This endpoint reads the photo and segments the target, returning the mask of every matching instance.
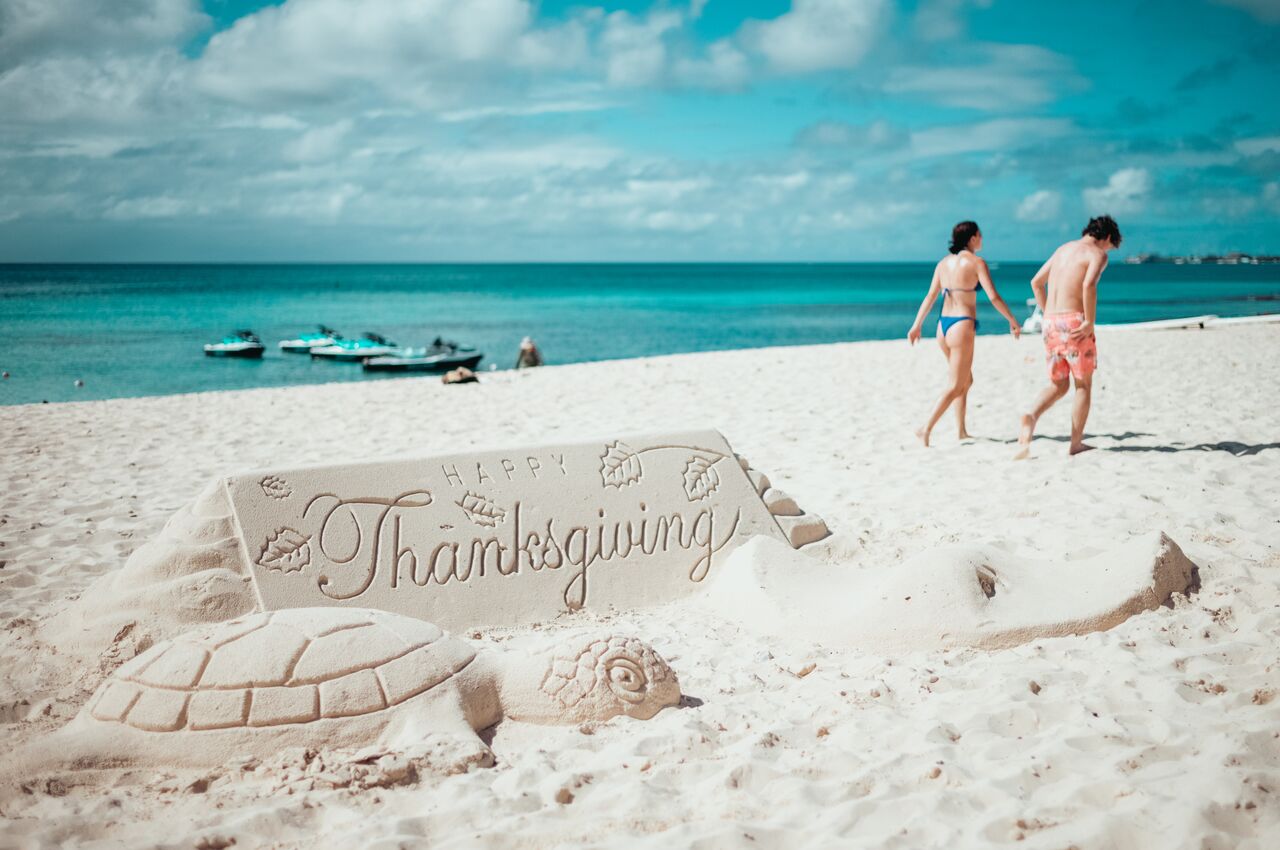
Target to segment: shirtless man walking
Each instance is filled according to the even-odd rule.
[[[1118,247],[1122,239],[1118,226],[1111,216],[1104,215],[1090,220],[1082,232],[1082,238],[1061,245],[1035,275],[1031,283],[1037,303],[1044,315],[1043,332],[1050,385],[1038,395],[1033,411],[1022,416],[1016,459],[1027,458],[1037,420],[1066,393],[1074,376],[1075,388],[1069,456],[1093,449],[1083,441],[1085,425],[1090,410],[1092,377],[1097,365],[1095,330],[1098,283],[1108,263],[1108,252]]]

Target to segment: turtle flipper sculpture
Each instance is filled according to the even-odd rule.
[[[514,652],[477,651],[429,623],[391,613],[362,609],[304,608],[257,614],[199,628],[153,647],[114,671],[67,726],[18,753],[12,776],[19,779],[57,769],[102,769],[136,765],[213,767],[239,755],[266,757],[288,747],[410,746],[433,732],[468,736],[484,748],[476,733],[507,717],[536,723],[572,723],[624,715],[646,720],[681,697],[675,673],[653,649],[638,639],[618,636],[578,639],[542,660]]]

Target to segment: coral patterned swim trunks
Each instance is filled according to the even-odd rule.
[[[1069,374],[1078,379],[1089,377],[1097,367],[1097,357],[1096,338],[1092,333],[1082,339],[1072,339],[1069,335],[1071,331],[1081,326],[1085,320],[1083,312],[1049,314],[1044,317],[1042,331],[1050,380],[1057,382],[1066,379]]]

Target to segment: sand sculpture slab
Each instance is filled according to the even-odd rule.
[[[632,607],[669,601],[695,591],[736,546],[757,535],[799,546],[827,533],[820,520],[804,516],[791,498],[770,489],[767,480],[742,463],[719,432],[703,431],[527,449],[460,454],[419,460],[255,472],[224,479],[234,527],[261,611],[324,605],[374,608],[429,620],[447,628],[526,623],[585,608]]]

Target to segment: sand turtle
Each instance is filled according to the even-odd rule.
[[[615,636],[578,638],[541,660],[513,651],[482,651],[426,622],[395,614],[365,609],[305,608],[255,614],[203,627],[156,645],[119,668],[97,690],[72,722],[20,754],[21,765],[38,770],[60,765],[76,769],[138,765],[217,766],[238,755],[265,757],[287,747],[410,746],[432,733],[451,733],[477,740],[476,733],[506,717],[538,723],[572,723],[624,715],[646,720],[681,697],[675,673],[651,647],[636,638]]]

